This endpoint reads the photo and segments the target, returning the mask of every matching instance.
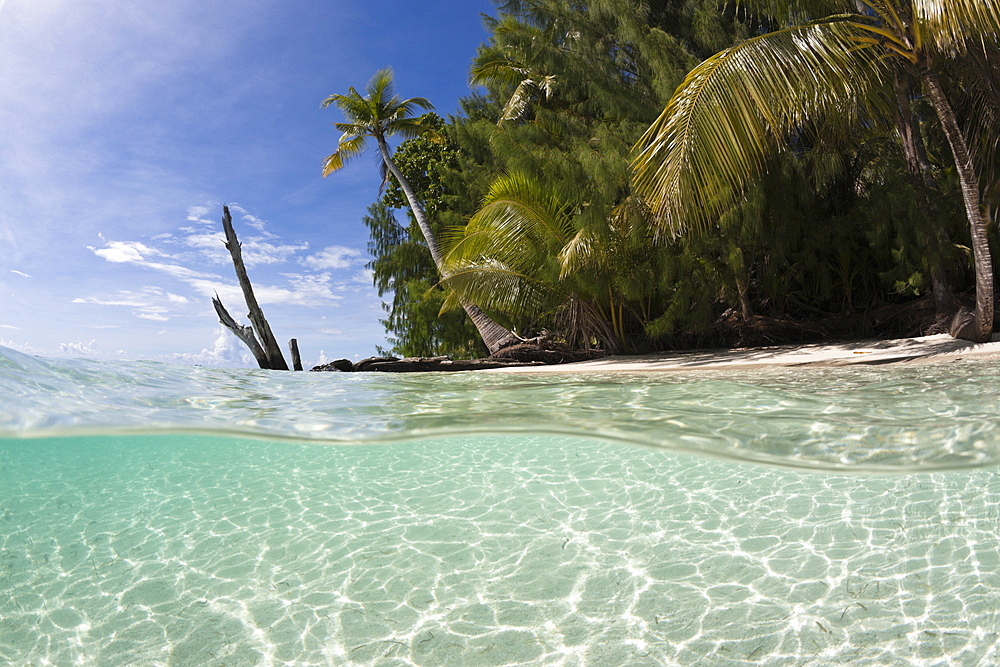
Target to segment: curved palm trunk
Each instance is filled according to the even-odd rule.
[[[988,241],[986,220],[983,215],[978,179],[969,150],[957,122],[956,117],[936,75],[927,66],[921,70],[921,80],[925,85],[929,96],[944,130],[953,154],[960,182],[971,233],[976,280],[976,304],[974,325],[959,336],[977,342],[986,342],[990,340],[993,329],[994,305],[994,282],[992,262]]]
[[[416,197],[408,181],[391,158],[385,139],[380,136],[376,138],[384,162],[399,184],[405,195],[439,273],[444,278],[448,277],[443,273],[443,254],[423,209]],[[497,323],[478,307],[461,300],[462,307],[476,327],[488,350],[492,354],[515,341],[519,340],[516,335]]]

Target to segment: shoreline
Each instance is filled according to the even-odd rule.
[[[831,344],[822,343],[728,350],[700,350],[632,356],[618,355],[585,361],[545,366],[534,366],[503,368],[474,371],[485,373],[592,373],[615,372],[663,372],[701,370],[735,370],[767,367],[878,365],[956,360],[972,356],[979,358],[1000,358],[1000,335],[995,335],[990,343],[977,343],[956,339],[946,334],[885,340],[868,340]]]

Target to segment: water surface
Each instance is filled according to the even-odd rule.
[[[991,362],[955,362],[917,366],[597,376],[302,374],[35,359],[0,350],[0,441],[0,663],[124,665],[391,665],[988,664],[998,661],[1000,586],[997,365]]]

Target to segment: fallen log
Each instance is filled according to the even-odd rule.
[[[520,361],[495,359],[452,360],[447,357],[418,357],[412,358],[374,357],[354,363],[347,359],[343,359],[319,366],[313,367],[310,371],[370,372],[408,373],[419,372],[451,372],[481,370],[497,368],[546,365],[542,361],[524,362]]]

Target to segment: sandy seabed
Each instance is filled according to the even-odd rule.
[[[204,437],[162,436],[0,441],[0,663],[16,665],[495,665],[705,665],[988,664],[1000,660],[1000,537],[997,532],[1000,480],[994,470],[885,476],[821,475],[571,438],[506,436],[449,438],[356,448]]]

